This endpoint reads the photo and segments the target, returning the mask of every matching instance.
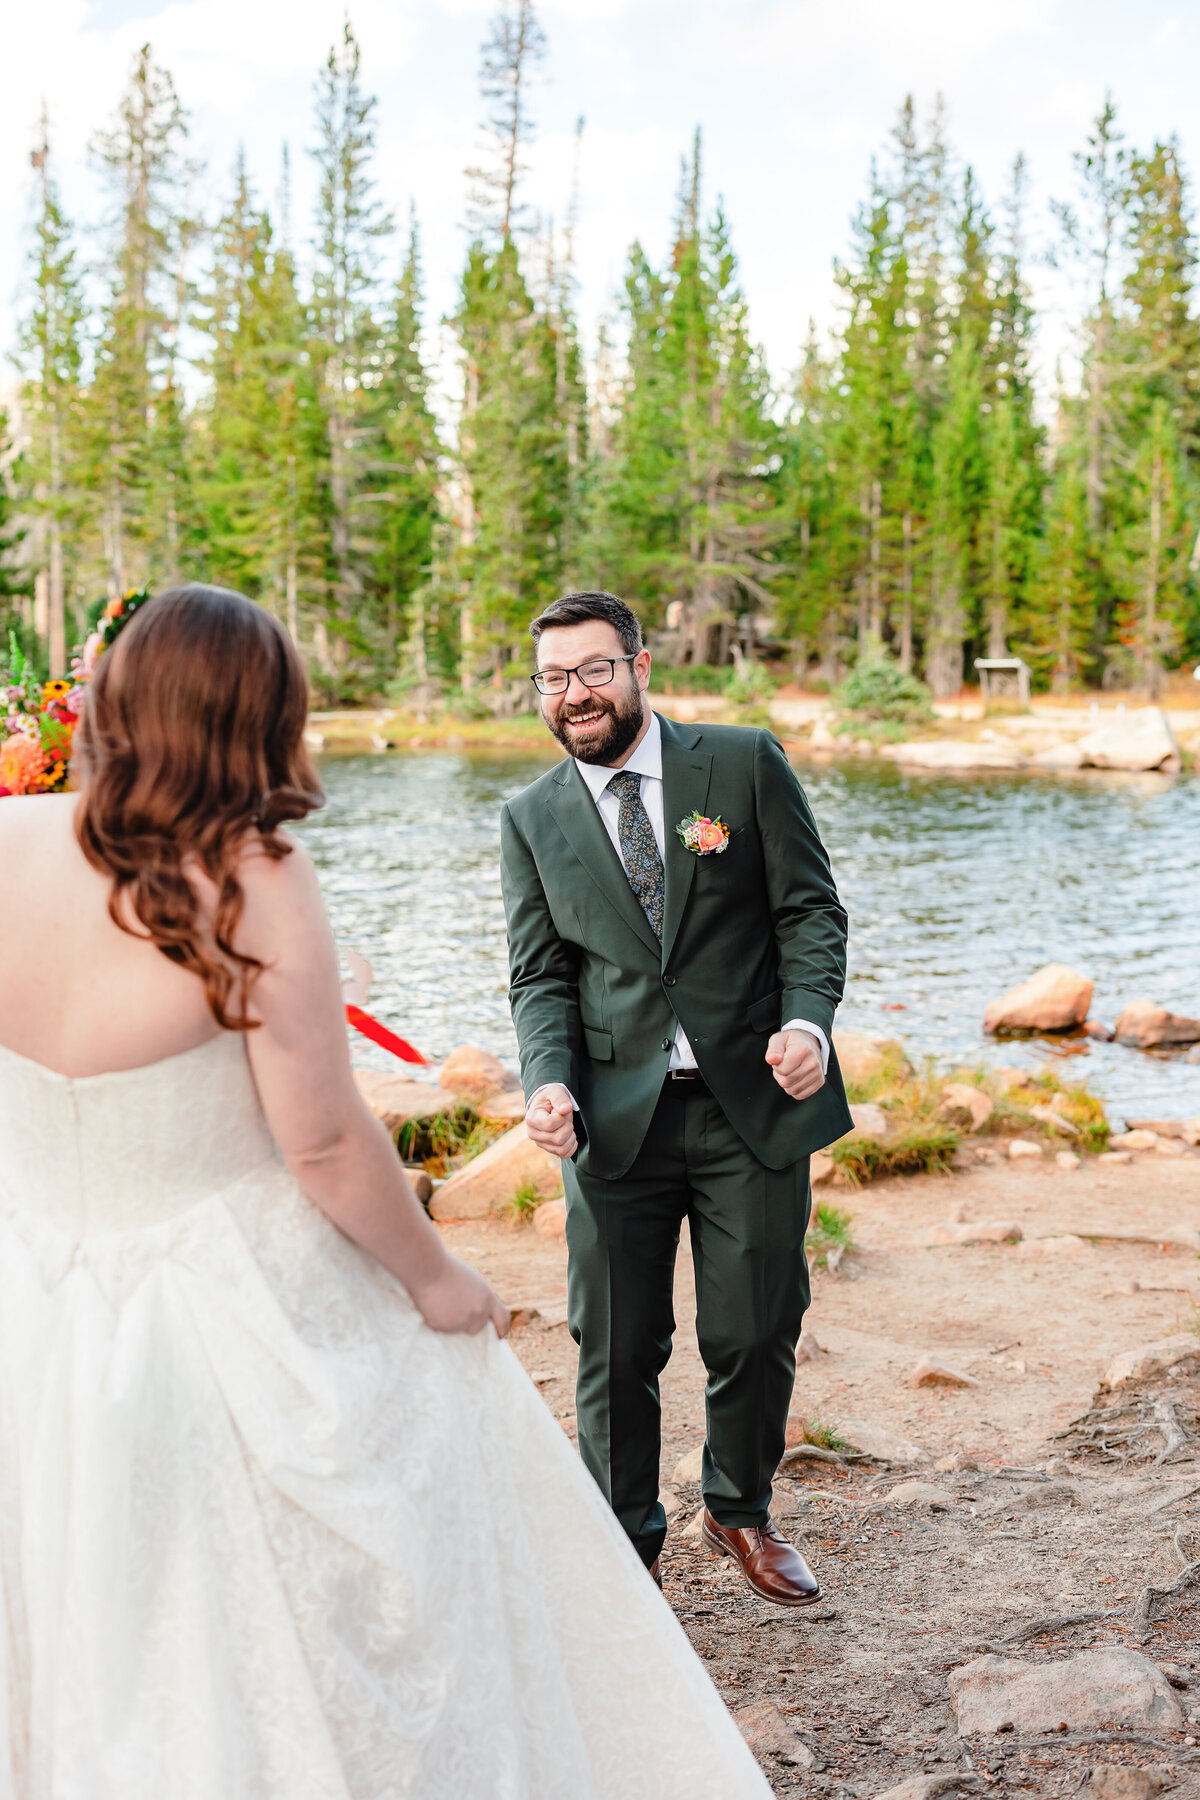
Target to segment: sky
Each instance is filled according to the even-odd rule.
[[[579,310],[587,342],[615,302],[629,245],[637,237],[656,258],[666,253],[682,156],[701,127],[706,197],[725,201],[753,329],[779,382],[796,364],[810,317],[828,331],[837,319],[833,263],[849,249],[851,221],[906,93],[924,114],[943,95],[949,139],[959,164],[971,163],[997,213],[1018,151],[1028,161],[1031,282],[1048,309],[1038,354],[1044,383],[1069,345],[1073,294],[1043,263],[1052,238],[1048,200],[1073,194],[1072,158],[1109,89],[1134,147],[1176,134],[1186,167],[1200,176],[1200,1],[1112,0],[821,0],[539,0],[549,52],[531,102],[537,128],[526,198],[560,220],[568,208],[575,120],[584,117],[578,238]],[[192,123],[192,149],[206,163],[200,198],[213,211],[226,193],[239,144],[262,196],[277,195],[282,144],[290,145],[293,173],[292,239],[302,255],[310,234],[312,79],[343,23],[340,0],[27,0],[10,8],[4,24],[5,104],[0,111],[0,356],[13,347],[32,206],[30,151],[43,98],[49,110],[54,158],[67,208],[79,219],[98,221],[104,200],[87,153],[88,138],[110,118],[136,49],[147,40],[172,74]],[[477,155],[479,50],[495,0],[351,0],[350,13],[362,47],[364,81],[379,98],[377,173],[381,195],[401,220],[414,202],[422,237],[431,341],[452,307],[466,244],[464,170]]]

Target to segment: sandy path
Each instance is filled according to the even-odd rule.
[[[695,1347],[690,1258],[679,1258],[676,1350],[664,1381],[664,1492],[676,1508],[664,1558],[667,1595],[731,1708],[770,1701],[801,1738],[809,1768],[764,1750],[760,1758],[777,1795],[873,1796],[922,1771],[1013,1796],[1068,1794],[1096,1761],[1171,1767],[1176,1800],[1200,1800],[1200,1587],[1156,1621],[1144,1653],[1174,1668],[1190,1723],[1155,1740],[1096,1743],[1085,1736],[959,1740],[948,1701],[947,1674],[987,1642],[1048,1614],[1094,1612],[1095,1620],[1034,1637],[1009,1654],[1049,1662],[1093,1644],[1138,1644],[1129,1621],[1142,1583],[1168,1581],[1178,1565],[1170,1537],[1178,1529],[1200,1557],[1200,1458],[1185,1453],[1164,1470],[1151,1467],[1155,1438],[1140,1461],[1123,1468],[1046,1442],[1092,1403],[1102,1372],[1116,1353],[1188,1326],[1200,1291],[1200,1236],[1200,1155],[1117,1165],[1090,1162],[1069,1176],[1052,1167],[985,1166],[965,1175],[896,1181],[828,1196],[852,1214],[858,1243],[849,1278],[816,1273],[808,1329],[829,1355],[799,1365],[793,1419],[859,1416],[916,1441],[937,1457],[964,1448],[979,1468],[933,1476],[961,1500],[942,1513],[903,1511],[885,1498],[905,1470],[821,1468],[778,1486],[776,1514],[815,1567],[830,1605],[799,1615],[759,1603],[728,1564],[714,1562],[681,1532],[699,1503],[695,1487],[672,1488],[675,1462],[703,1439],[703,1373]],[[442,1227],[448,1245],[484,1270],[509,1302],[537,1309],[517,1322],[513,1345],[566,1431],[574,1436],[574,1347],[565,1328],[565,1250],[528,1227],[479,1222]],[[1022,1259],[1011,1246],[925,1249],[915,1240],[959,1209],[967,1220],[1012,1219],[1032,1238],[1067,1232],[1142,1234],[1150,1243],[1101,1241],[1069,1258]],[[1165,1393],[1200,1437],[1200,1368],[1143,1384],[1145,1404]],[[908,1387],[907,1372],[927,1352],[966,1370],[982,1385],[963,1392]],[[1029,1510],[1030,1482],[1003,1470],[1051,1461],[1066,1480],[1046,1489],[1052,1503]]]

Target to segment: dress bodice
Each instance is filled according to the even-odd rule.
[[[241,1034],[225,1032],[202,1046],[143,1067],[85,1077],[67,1077],[0,1046],[0,1210],[32,1213],[79,1236],[158,1225],[222,1190],[278,1155],[259,1102]]]

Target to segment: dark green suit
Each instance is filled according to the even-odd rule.
[[[803,1103],[786,1096],[763,1059],[769,1035],[788,1019],[810,1020],[830,1035],[844,980],[846,921],[810,810],[777,741],[768,732],[721,726],[692,727],[661,719],[666,852],[663,941],[657,943],[583,779],[568,759],[507,803],[502,816],[502,871],[511,967],[510,998],[527,1096],[545,1083],[564,1082],[578,1100],[579,1150],[566,1168],[570,1325],[581,1351],[578,1404],[580,1451],[648,1562],[660,1547],[666,1523],[658,1503],[658,1376],[670,1354],[672,1272],[681,1219],[689,1218],[697,1280],[697,1333],[709,1375],[704,1494],[718,1521],[731,1526],[762,1523],[780,1453],[794,1376],[794,1349],[809,1291],[802,1241],[809,1207],[808,1157],[852,1124],[834,1055],[822,1090]],[[724,853],[700,857],[683,846],[674,826],[693,811],[721,818],[731,833]],[[666,1081],[677,1022],[684,1026],[707,1087]]]

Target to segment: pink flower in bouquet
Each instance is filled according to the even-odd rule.
[[[84,645],[82,656],[82,672],[88,679],[94,674],[97,662],[104,646],[100,631],[94,631],[87,639]]]
[[[77,683],[72,687],[65,697],[63,704],[66,710],[77,718],[81,713],[86,690],[84,686]]]
[[[698,850],[706,854],[723,847],[726,835],[723,827],[709,819],[703,819],[698,822],[696,834]]]
[[[9,796],[27,793],[35,789],[40,778],[50,768],[50,761],[38,741],[23,733],[13,733],[0,746],[0,786]]]

